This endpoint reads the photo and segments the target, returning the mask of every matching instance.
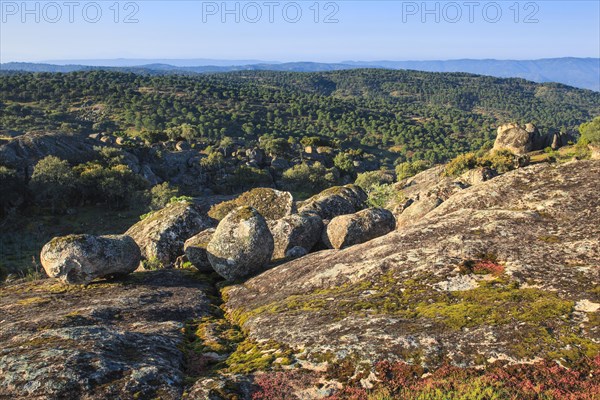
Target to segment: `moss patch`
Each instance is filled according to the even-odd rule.
[[[288,215],[288,196],[279,194],[272,189],[266,188],[257,188],[244,193],[235,199],[217,204],[211,207],[208,213],[209,216],[220,221],[224,218],[231,212],[238,207],[247,206],[254,208],[265,218],[271,220],[276,220]]]

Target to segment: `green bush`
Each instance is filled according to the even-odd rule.
[[[47,156],[39,161],[35,166],[30,183],[30,186],[34,194],[37,203],[43,206],[47,206],[51,207],[53,212],[57,210],[62,210],[74,202],[76,183],[76,177],[68,162],[54,156]]]
[[[581,139],[586,140],[590,143],[596,145],[600,145],[600,116],[593,119],[592,121],[581,124],[579,128],[579,131],[581,135]]]
[[[467,153],[458,156],[449,162],[446,166],[443,173],[447,176],[458,176],[467,171],[468,170],[476,168],[478,165],[478,159],[475,153]]]
[[[354,173],[354,166],[352,158],[349,154],[345,153],[339,153],[333,158],[334,166],[337,167],[342,173],[349,174]]]
[[[355,184],[360,187],[368,193],[375,185],[388,184],[393,183],[393,176],[386,171],[379,170],[377,171],[370,171],[358,174]]]
[[[478,159],[478,165],[488,167],[493,169],[497,172],[501,174],[509,171],[515,169],[515,162],[516,156],[509,150],[503,149],[494,151]]]
[[[242,191],[257,187],[267,187],[273,185],[273,180],[268,171],[249,166],[243,165],[238,167],[237,167],[233,174],[228,177],[226,181],[226,184],[231,191]]]
[[[177,188],[172,186],[167,182],[162,183],[154,186],[150,191],[151,200],[150,201],[150,210],[158,210],[164,208],[170,201],[174,197],[178,196],[179,192]]]
[[[397,200],[402,195],[390,184],[374,184],[368,194],[367,204],[371,207],[375,207],[384,208],[390,204],[393,200]]]
[[[298,164],[287,170],[283,174],[283,178],[284,186],[289,190],[307,193],[315,193],[335,184],[335,178],[321,163],[317,162],[312,165],[305,163]]]
[[[421,172],[431,167],[427,161],[421,160],[410,162],[404,162],[397,165],[396,168],[397,182],[402,180],[413,176],[420,172]]]

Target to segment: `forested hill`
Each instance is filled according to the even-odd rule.
[[[311,73],[248,71],[192,76],[170,75],[153,75],[100,71],[71,72],[67,74],[8,72],[0,73],[0,131],[60,130],[86,133],[111,132],[120,135],[140,136],[151,142],[169,139],[204,139],[208,142],[227,136],[253,140],[263,135],[285,137],[322,136],[342,145],[375,147],[393,151],[402,159],[427,159],[438,162],[463,152],[479,148],[494,138],[496,126],[505,122],[533,122],[543,130],[575,131],[578,125],[600,114],[600,93],[556,84],[538,84],[519,79],[503,79],[460,73],[436,73],[371,69],[357,69],[340,71]]]

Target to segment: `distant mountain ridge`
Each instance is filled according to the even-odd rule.
[[[470,59],[427,61],[345,61],[340,63],[290,62],[285,63],[236,60],[229,61],[225,60],[198,59],[188,60],[152,60],[148,59],[132,60],[125,59],[107,60],[88,60],[87,64],[97,63],[102,65],[84,65],[85,61],[79,59],[70,65],[61,60],[56,63],[30,63],[12,62],[0,64],[0,70],[13,70],[33,72],[67,72],[104,69],[139,73],[160,74],[177,73],[181,74],[210,73],[251,70],[261,70],[299,72],[315,72],[365,68],[404,69],[432,72],[463,72],[505,78],[521,78],[540,83],[555,82],[579,88],[600,91],[600,58],[585,58],[565,57],[534,60],[504,60],[486,59],[478,60]]]

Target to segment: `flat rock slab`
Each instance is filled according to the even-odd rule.
[[[185,320],[209,316],[211,285],[196,278],[191,272],[163,270],[135,273],[125,280],[117,282],[103,281],[86,286],[70,286],[46,280],[0,287],[0,398],[67,399],[146,398],[181,399],[184,385],[183,353],[178,349],[183,340],[182,327]]]

